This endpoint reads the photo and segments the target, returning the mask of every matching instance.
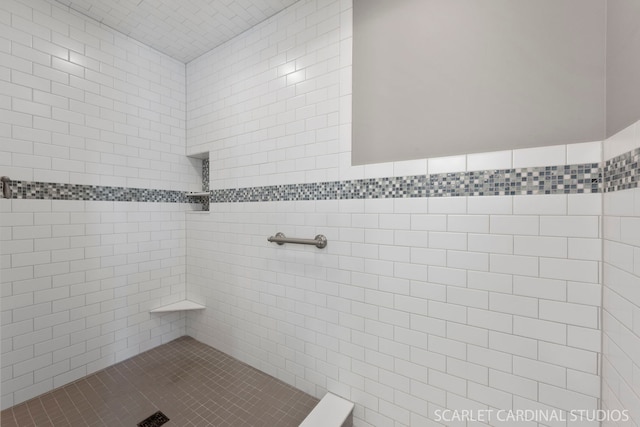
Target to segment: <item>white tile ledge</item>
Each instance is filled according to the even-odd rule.
[[[164,312],[169,312],[191,310],[201,310],[206,308],[205,306],[194,302],[189,300],[179,301],[174,303],[163,306],[150,310],[151,313]]]
[[[343,425],[351,413],[354,407],[354,403],[330,393],[327,393],[302,422],[298,427],[339,427]]]

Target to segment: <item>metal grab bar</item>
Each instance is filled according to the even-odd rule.
[[[327,238],[323,235],[316,235],[314,239],[287,238],[282,232],[278,232],[275,236],[271,236],[266,239],[270,242],[278,243],[276,244],[281,245],[288,243],[294,243],[299,244],[314,245],[319,248],[324,248],[327,244]]]
[[[10,188],[11,179],[7,176],[3,176],[1,177],[0,178],[0,182],[2,182],[3,192],[3,197],[9,199],[10,199],[12,195],[11,186]]]

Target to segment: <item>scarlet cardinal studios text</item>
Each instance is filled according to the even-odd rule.
[[[543,410],[515,409],[505,410],[501,409],[463,410],[438,409],[434,411],[435,421],[442,421],[446,422],[459,421],[498,422],[507,422],[511,423],[518,422],[572,421],[602,421],[625,422],[630,420],[628,410],[590,410],[576,409],[568,411],[556,410]]]

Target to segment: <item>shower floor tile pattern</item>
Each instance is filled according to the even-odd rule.
[[[5,410],[0,414],[0,423],[3,427],[54,426],[134,426],[157,411],[161,411],[170,419],[162,427],[211,426],[256,426],[273,427],[298,426],[317,403],[317,399],[190,337],[182,337],[38,397]]]

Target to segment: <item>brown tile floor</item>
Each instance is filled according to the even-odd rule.
[[[122,426],[133,427],[158,410],[170,419],[162,427],[211,426],[298,426],[319,400],[190,337],[182,337],[41,396],[2,411],[0,421],[1,427],[54,426]]]

